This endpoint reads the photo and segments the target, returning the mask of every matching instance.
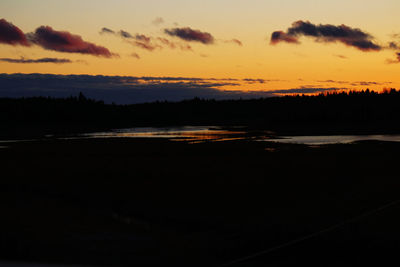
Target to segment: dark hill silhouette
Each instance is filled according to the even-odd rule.
[[[195,99],[178,102],[159,102],[129,105],[104,104],[104,102],[87,99],[82,93],[77,97],[61,98],[50,98],[42,97],[11,99],[5,98],[0,98],[0,120],[3,131],[48,133],[54,132],[65,133],[122,127],[188,125],[241,125],[259,129],[266,129],[284,133],[304,134],[317,133],[389,133],[400,132],[400,91],[393,89],[379,93],[368,90],[363,91],[335,92],[316,95],[301,95],[245,100],[224,100],[220,101],[195,98]]]

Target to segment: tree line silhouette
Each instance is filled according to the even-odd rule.
[[[66,98],[34,97],[30,98],[0,98],[0,122],[3,129],[11,126],[20,127],[29,126],[39,128],[43,126],[49,128],[72,127],[76,129],[105,128],[147,126],[208,125],[223,125],[227,126],[238,125],[274,130],[291,131],[295,132],[304,130],[323,129],[327,131],[343,130],[354,131],[361,130],[370,131],[397,132],[400,128],[400,91],[393,89],[385,90],[380,93],[368,89],[361,91],[348,91],[323,93],[316,95],[296,95],[246,100],[218,100],[196,98],[179,102],[172,102],[160,101],[149,103],[128,105],[106,104],[101,101],[86,98],[82,93],[77,96]]]

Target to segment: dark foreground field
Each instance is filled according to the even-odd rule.
[[[373,142],[315,147],[246,141],[235,141],[193,144],[156,139],[84,139],[80,140],[48,140],[2,144],[7,148],[0,148],[1,175],[0,196],[1,200],[0,259],[8,261],[124,266],[219,266],[270,248],[278,247],[261,255],[229,266],[294,266],[298,265],[333,266],[351,266],[400,264],[400,206],[395,201],[400,199],[399,160],[400,143]]]

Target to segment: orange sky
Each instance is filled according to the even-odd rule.
[[[25,33],[33,32],[38,26],[47,25],[58,31],[65,31],[81,36],[83,40],[106,48],[120,56],[110,58],[100,57],[88,54],[74,53],[47,50],[37,44],[28,47],[0,44],[0,59],[21,59],[60,58],[74,61],[67,64],[41,63],[18,63],[0,62],[0,73],[35,73],[109,75],[134,76],[263,79],[263,83],[245,83],[241,86],[224,87],[224,89],[241,90],[269,90],[299,88],[368,88],[378,90],[387,87],[400,88],[400,64],[395,64],[397,51],[392,49],[367,52],[336,42],[321,42],[307,36],[299,36],[300,44],[280,43],[274,46],[270,45],[271,34],[275,31],[286,31],[295,21],[302,20],[317,24],[346,25],[372,35],[374,42],[385,48],[389,42],[400,42],[400,23],[397,13],[400,8],[400,2],[396,0],[337,0],[333,1],[309,0],[273,0],[269,1],[253,0],[246,1],[236,0],[206,0],[202,1],[188,0],[142,0],[136,1],[120,0],[110,1],[104,0],[70,1],[36,0],[2,0],[0,4],[4,19],[18,27]],[[163,29],[181,28],[185,27],[209,33],[214,37],[214,42],[209,44],[181,39],[176,36],[167,35]],[[116,32],[123,30],[134,36],[141,34],[153,38],[151,42],[160,46],[151,51],[132,44],[133,40],[124,39],[116,34],[99,34],[103,26]],[[173,49],[157,41],[156,37],[165,38],[174,43],[177,48]],[[179,48],[188,44],[192,49],[188,51]],[[243,46],[231,41],[233,38],[241,41]]]

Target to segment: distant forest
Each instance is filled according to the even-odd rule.
[[[37,132],[38,134],[54,132],[58,133],[75,132],[125,127],[157,126],[201,125],[246,126],[252,129],[259,129],[270,130],[285,133],[373,133],[400,133],[400,91],[393,89],[379,93],[369,90],[359,91],[333,92],[316,95],[300,95],[244,100],[209,100],[197,98],[179,102],[158,102],[142,104],[126,105],[104,104],[104,102],[86,98],[82,93],[78,96],[60,99],[43,97],[25,98],[0,98],[0,130],[8,135],[19,135],[23,131]]]

